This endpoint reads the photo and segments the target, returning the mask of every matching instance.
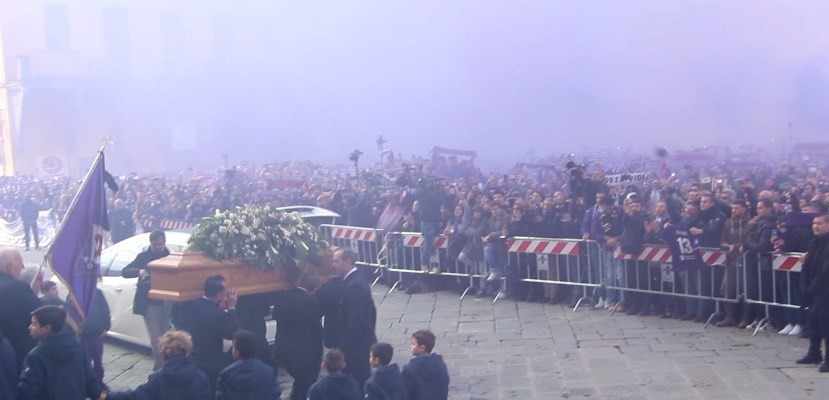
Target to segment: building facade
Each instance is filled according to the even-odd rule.
[[[0,161],[3,174],[46,175],[55,174],[82,175],[106,137],[112,142],[107,151],[107,167],[117,173],[176,173],[189,168],[204,169],[220,167],[224,155],[231,153],[237,160],[251,159],[253,151],[245,143],[272,132],[274,124],[267,116],[277,92],[272,73],[278,61],[267,34],[268,16],[279,11],[260,2],[260,8],[229,7],[230,2],[215,0],[151,0],[139,2],[125,0],[0,0],[0,125],[2,129]]]

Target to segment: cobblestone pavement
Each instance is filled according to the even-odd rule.
[[[391,343],[396,350],[394,361],[402,365],[408,358],[409,335],[417,329],[430,328],[438,337],[435,350],[446,358],[451,375],[450,398],[455,399],[685,399],[792,399],[829,397],[829,374],[819,374],[816,366],[797,366],[794,361],[805,353],[807,340],[765,332],[752,337],[750,331],[731,328],[704,328],[702,324],[655,317],[616,315],[584,308],[576,311],[559,306],[524,303],[504,299],[496,302],[468,297],[461,302],[454,293],[444,292],[409,295],[397,291],[387,296],[385,286],[376,286],[373,291],[378,310],[377,332],[380,340]],[[152,366],[148,350],[108,340],[105,349],[106,383],[116,390],[134,387],[144,381]],[[289,391],[289,377],[281,376],[283,391]]]

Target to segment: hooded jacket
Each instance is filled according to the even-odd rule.
[[[159,370],[151,373],[146,382],[133,390],[122,392],[112,392],[107,394],[107,400],[131,400],[135,399],[146,400],[196,400],[213,399],[214,395],[210,391],[210,387],[207,376],[197,368],[192,359],[187,356],[177,356],[167,360]]]
[[[390,364],[388,366],[377,368],[372,375],[366,382],[365,388],[366,400],[407,400],[407,395],[398,364]]]
[[[403,381],[407,392],[408,400],[446,400],[448,397],[448,388],[450,380],[447,367],[441,355],[430,353],[417,356],[411,359],[408,364],[403,367],[402,374]]]
[[[281,394],[274,369],[255,358],[235,362],[221,372],[219,376],[216,388],[216,400],[278,400]]]
[[[351,375],[338,373],[323,376],[311,386],[308,393],[308,400],[360,400],[362,396],[357,383]]]
[[[72,400],[83,399],[87,397],[97,399],[106,388],[93,370],[83,350],[76,340],[72,331],[67,329],[58,333],[50,334],[40,339],[37,345],[24,359],[23,367],[18,386],[18,400]]]

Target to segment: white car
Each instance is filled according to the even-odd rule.
[[[149,249],[149,233],[141,233],[101,250],[101,270],[103,278],[98,286],[102,290],[109,306],[111,315],[111,327],[107,334],[111,337],[149,348],[150,342],[142,316],[134,314],[132,309],[137,282],[137,278],[125,278],[121,276],[121,270],[134,260],[139,253]],[[332,223],[339,215],[331,211],[317,207],[303,206],[295,206],[279,208],[287,211],[298,212],[304,219],[313,224]],[[173,253],[181,253],[187,248],[189,239],[193,230],[165,231],[166,247]],[[272,343],[275,335],[276,323],[269,316],[266,321],[268,340]],[[67,291],[55,276],[51,279],[58,284],[61,297],[65,298]]]

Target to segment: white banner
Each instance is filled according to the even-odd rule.
[[[631,173],[621,174],[607,175],[605,178],[605,182],[608,186],[613,187],[623,185],[637,184],[638,185],[644,184],[647,180],[647,173],[643,172],[638,173]]]
[[[67,169],[66,158],[62,155],[48,155],[46,156],[38,157],[36,166],[38,173],[41,177],[64,176],[68,173]]]
[[[24,247],[25,244],[22,219],[18,218],[10,222],[0,218],[0,245],[5,246],[13,246]],[[39,244],[41,248],[48,247],[54,237],[56,229],[56,222],[51,216],[51,209],[44,211],[40,211],[37,222],[39,237]],[[34,238],[30,238],[30,245],[34,246]]]

